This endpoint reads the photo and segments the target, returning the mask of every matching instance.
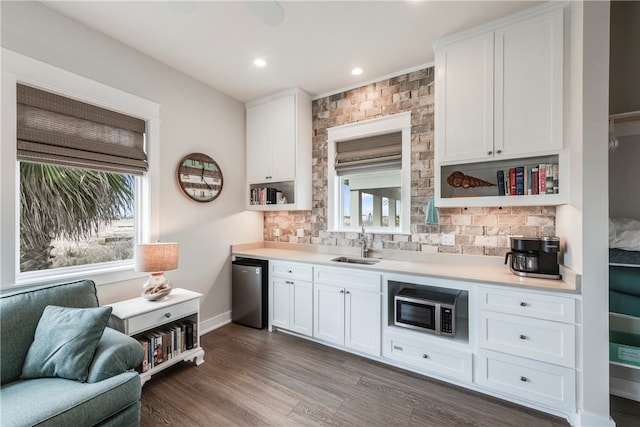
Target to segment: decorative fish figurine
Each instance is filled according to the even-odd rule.
[[[495,186],[498,185],[472,176],[466,175],[460,171],[455,171],[447,177],[447,183],[452,186],[455,187],[469,188]]]

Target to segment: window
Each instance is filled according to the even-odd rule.
[[[136,187],[134,175],[141,175],[147,170],[146,155],[144,148],[145,121],[28,86],[17,84],[17,158],[20,162],[20,233],[20,272],[38,271],[80,265],[105,263],[132,259],[135,240]]]
[[[328,129],[329,173],[329,229],[335,231],[355,231],[364,226],[368,231],[383,233],[409,233],[410,221],[410,112]]]
[[[2,119],[0,153],[2,203],[0,213],[0,287],[64,281],[82,277],[91,277],[98,285],[137,278],[141,275],[134,272],[132,255],[134,241],[155,241],[159,236],[157,211],[159,191],[155,178],[158,173],[159,105],[136,96],[104,85],[3,48],[1,107]],[[118,236],[109,236],[109,245],[120,238],[123,248],[106,255],[93,255],[95,262],[83,263],[78,259],[63,263],[60,257],[49,259],[53,268],[43,269],[21,263],[28,258],[21,255],[25,238],[20,229],[23,225],[34,226],[37,215],[51,214],[47,209],[36,209],[45,197],[45,192],[60,189],[48,184],[57,178],[77,199],[84,196],[74,181],[81,180],[83,189],[91,187],[90,193],[95,203],[99,189],[111,188],[111,192],[103,192],[101,205],[109,207],[102,210],[102,219],[111,220],[111,228],[118,228]],[[144,130],[136,135],[127,136],[121,130],[105,132],[104,123],[95,126],[95,120],[80,116],[86,126],[107,139],[107,135],[116,135],[124,150],[116,144],[103,145],[71,138],[74,142],[70,146],[58,135],[52,145],[40,146],[39,134],[50,133],[52,121],[44,118],[49,117],[70,116],[74,118],[62,125],[56,123],[54,131],[69,132],[73,127],[68,124],[79,118],[75,113],[69,114],[45,107],[31,105],[31,101],[18,103],[20,86],[42,90],[54,96],[46,102],[54,101],[56,96],[106,111],[107,115],[133,121]],[[83,223],[83,228],[95,231],[98,227],[101,240],[95,249],[105,249],[103,229],[104,220]],[[91,210],[92,203],[75,205],[58,200],[67,213],[77,209]],[[66,250],[76,258],[76,236],[72,231]],[[134,158],[121,159],[122,151],[137,152]],[[73,152],[79,145],[85,153],[78,160]],[[22,202],[27,208],[27,220],[21,219]],[[25,135],[24,123],[19,123],[19,119],[30,123]],[[58,215],[62,220],[72,215]],[[61,242],[55,241],[51,246],[59,246]]]

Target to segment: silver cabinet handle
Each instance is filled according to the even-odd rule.
[[[350,290],[349,292],[348,290],[344,293],[349,294],[350,294]]]
[[[525,340],[529,338],[525,335],[522,334],[518,337],[522,340]]]
[[[502,152],[502,150],[497,150],[496,152],[497,154],[501,154]]]
[[[340,293],[343,294],[344,294],[344,290],[340,290]]]
[[[521,303],[520,301],[520,306],[523,307],[529,306],[528,305],[526,302],[522,301]]]
[[[525,382],[529,381],[528,380],[528,378],[524,376],[521,376],[520,379],[520,381]]]
[[[492,151],[488,151],[487,154],[487,155],[491,155],[494,153]]]
[[[428,354],[423,354],[423,356],[421,356],[425,359],[428,359],[429,358]]]

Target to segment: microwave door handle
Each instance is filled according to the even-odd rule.
[[[439,303],[435,303],[437,304],[434,304],[435,314],[434,313],[435,321],[435,333],[439,335],[441,334],[441,306]]]

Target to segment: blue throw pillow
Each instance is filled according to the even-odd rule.
[[[45,307],[36,329],[34,339],[29,349],[23,365],[21,379],[49,377],[57,377],[84,382],[87,378],[88,369],[111,313],[111,307],[78,308],[50,306]]]

